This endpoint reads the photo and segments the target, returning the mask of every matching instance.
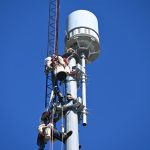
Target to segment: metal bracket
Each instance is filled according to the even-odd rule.
[[[62,109],[63,106],[63,110],[66,112],[70,110],[75,110],[79,113],[81,113],[82,112],[84,107],[82,103],[82,100],[79,96],[78,98],[74,100],[69,102],[62,106],[58,104],[56,107],[57,109],[55,110],[61,111]]]

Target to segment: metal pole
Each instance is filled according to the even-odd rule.
[[[73,133],[67,140],[65,144],[65,150],[79,150],[79,143],[78,126],[78,116],[76,111],[75,109],[73,110],[69,110],[66,114],[65,118],[66,132],[73,131]],[[71,76],[69,76],[67,77],[66,86],[66,93],[70,94],[75,98],[77,98],[77,82],[75,78]],[[76,62],[75,58],[72,57],[69,62],[69,67],[72,68],[74,66],[76,66]],[[73,105],[73,102],[69,102],[72,103]]]
[[[81,56],[82,71],[82,97],[83,105],[85,106],[83,110],[83,126],[86,126],[87,124],[87,119],[86,104],[86,76],[85,72],[86,74],[85,69],[85,56],[83,53]]]

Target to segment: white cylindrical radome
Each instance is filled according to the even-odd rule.
[[[99,41],[99,37],[98,36],[99,32],[98,27],[98,21],[95,15],[89,11],[85,10],[79,10],[72,12],[68,17],[68,21],[67,32],[69,32],[73,30],[74,30],[75,33],[74,34],[78,34],[82,33],[89,34],[93,36]],[[77,31],[77,29],[80,29],[80,31]],[[71,34],[73,35],[73,33]]]
[[[86,58],[87,61],[90,62],[96,59],[99,53],[99,36],[98,21],[95,15],[89,11],[85,10],[79,10],[72,12],[68,17],[66,31],[66,51],[67,53],[67,49],[72,48],[76,50],[77,50],[78,54],[80,54],[84,51]]]

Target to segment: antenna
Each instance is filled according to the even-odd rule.
[[[82,121],[83,126],[87,126],[87,113],[86,90],[86,78],[87,80],[86,71],[86,64],[91,63],[96,60],[99,55],[100,51],[99,44],[100,46],[99,39],[98,21],[95,15],[89,11],[85,10],[78,10],[73,12],[68,16],[65,40],[65,53],[62,57],[58,55],[58,35],[59,13],[59,0],[50,0],[49,11],[48,35],[48,54],[45,60],[46,85],[45,106],[46,110],[42,113],[41,122],[38,129],[39,131],[37,142],[39,149],[44,149],[45,145],[49,140],[53,143],[53,141],[58,140],[65,144],[65,150],[78,150],[82,147],[79,145],[79,141],[78,124]],[[62,123],[63,131],[58,131],[56,127],[59,120],[65,118],[65,129]],[[77,90],[81,81],[82,90],[82,97],[78,97],[78,94]],[[63,85],[65,86],[65,93],[62,94],[61,90]]]

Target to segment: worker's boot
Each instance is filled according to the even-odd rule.
[[[44,150],[44,148],[39,147],[38,150]]]
[[[79,150],[81,149],[81,145],[79,145]]]
[[[37,143],[38,146],[38,150],[44,150],[45,144],[46,144],[44,140],[44,136],[40,134],[38,134]]]
[[[62,136],[63,140],[62,138],[63,143],[65,143],[67,139],[71,136],[73,132],[71,131],[67,132],[69,133],[62,133]]]

